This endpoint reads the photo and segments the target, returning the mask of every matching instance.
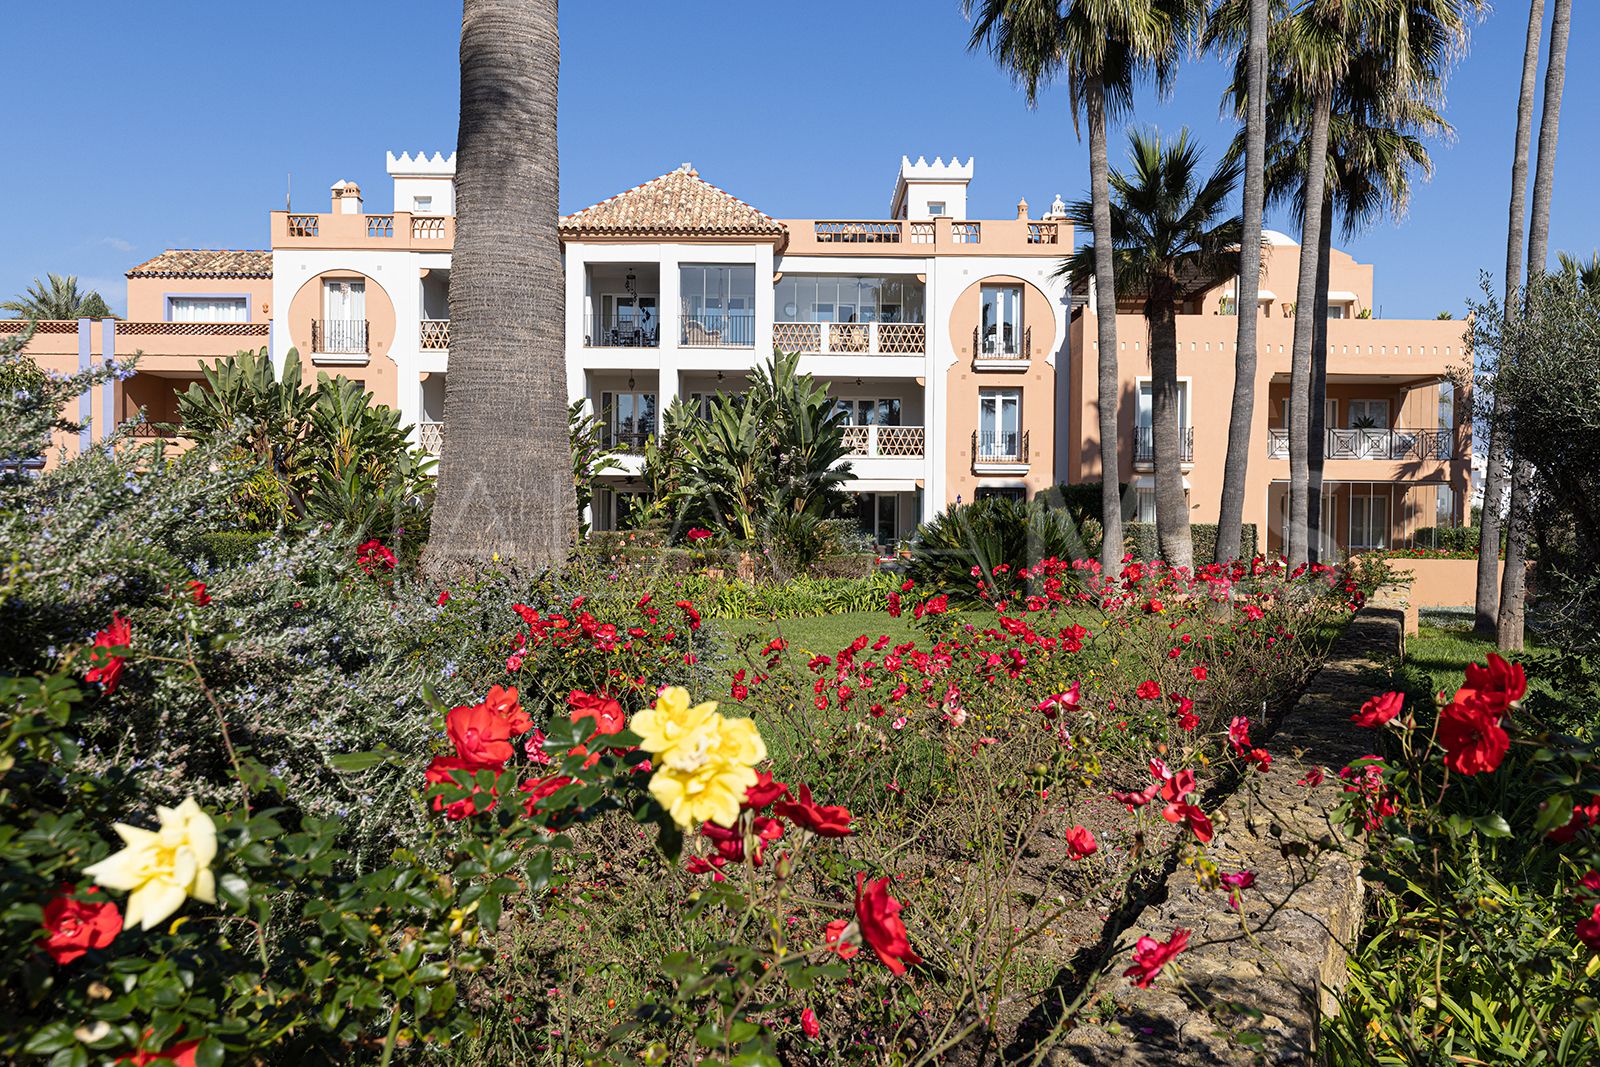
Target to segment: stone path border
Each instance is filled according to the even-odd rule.
[[[1387,688],[1387,667],[1403,650],[1407,605],[1403,590],[1384,589],[1357,614],[1268,743],[1275,760],[1269,773],[1243,785],[1217,812],[1218,831],[1205,852],[1223,873],[1249,869],[1258,875],[1254,888],[1242,894],[1248,937],[1224,890],[1200,890],[1193,869],[1179,864],[1168,877],[1164,899],[1159,893],[1126,934],[1130,940],[1146,934],[1164,941],[1176,926],[1192,929],[1191,948],[1177,958],[1179,975],[1165,970],[1152,988],[1141,990],[1119,975],[1111,985],[1114,1015],[1083,1022],[1065,1034],[1045,1057],[1051,1067],[1170,1067],[1195,1064],[1313,1064],[1320,1018],[1332,1006],[1328,990],[1343,988],[1346,948],[1358,934],[1364,907],[1359,844],[1341,838],[1330,819],[1344,796],[1336,771],[1371,751],[1371,733],[1350,723],[1350,715],[1366,698]],[[1324,769],[1325,781],[1312,788],[1298,783],[1315,768]],[[1257,1034],[1253,1047],[1227,1036]]]

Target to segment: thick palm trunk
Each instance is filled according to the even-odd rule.
[[[1289,439],[1290,464],[1288,558],[1292,570],[1308,560],[1309,430],[1309,403],[1316,292],[1317,257],[1321,236],[1332,83],[1317,89],[1308,135],[1308,157],[1304,185],[1304,204],[1291,361]]]
[[[1527,268],[1529,280],[1544,272],[1548,256],[1549,221],[1571,14],[1571,0],[1555,0],[1552,11],[1552,28],[1546,73],[1530,219]],[[1516,458],[1516,444],[1514,436],[1511,449],[1514,459],[1511,500],[1508,515],[1507,546],[1497,619],[1497,643],[1503,651],[1523,648],[1526,586],[1524,564],[1530,519],[1528,514],[1529,490],[1535,473],[1526,459]]]
[[[1264,199],[1265,110],[1267,64],[1268,0],[1250,0],[1247,46],[1247,80],[1245,166],[1243,178],[1242,233],[1239,275],[1236,286],[1237,336],[1232,401],[1214,560],[1222,564],[1240,557],[1241,539],[1255,398],[1261,257],[1261,236]]]
[[[1307,505],[1308,527],[1308,558],[1321,561],[1323,538],[1322,492],[1326,445],[1326,412],[1328,333],[1328,317],[1333,211],[1331,194],[1325,191],[1323,201],[1323,217],[1318,246],[1313,338],[1311,361],[1308,433],[1308,484]]]
[[[1097,305],[1099,444],[1101,465],[1103,538],[1100,556],[1103,574],[1116,574],[1123,554],[1122,507],[1119,473],[1119,410],[1120,388],[1116,332],[1116,303],[1110,209],[1109,177],[1105,99],[1100,81],[1091,79],[1085,94],[1090,153],[1095,288]]]
[[[1523,265],[1529,154],[1545,0],[1531,0],[1519,99],[1513,159],[1505,276],[1504,316],[1509,320],[1516,315]],[[1502,416],[1497,391],[1492,402],[1489,428],[1490,432],[1481,515],[1475,602],[1475,631],[1484,637],[1497,632],[1500,540],[1503,526],[1500,511],[1507,473],[1506,435],[1500,428]]]
[[[464,0],[460,54],[461,94],[456,183],[458,213],[449,298],[452,336],[443,443],[429,552],[430,566],[487,561],[493,556],[536,568],[558,564],[571,552],[577,525],[571,466],[564,359],[564,283],[557,228],[558,160],[556,134],[559,43],[556,0]]]
[[[1171,567],[1193,570],[1193,548],[1188,504],[1184,491],[1181,467],[1180,424],[1177,373],[1177,337],[1173,303],[1169,289],[1158,286],[1145,315],[1149,326],[1149,345],[1152,379],[1152,438],[1155,468],[1155,498],[1157,514],[1157,532],[1162,556]]]

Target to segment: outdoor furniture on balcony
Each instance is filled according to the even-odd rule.
[[[972,437],[973,461],[978,464],[991,463],[1025,463],[1029,453],[1029,431],[986,431],[974,430]]]
[[[1014,333],[993,327],[985,334],[981,326],[975,326],[973,334],[973,351],[977,360],[1005,360],[1026,361],[1030,358],[1031,346],[1031,327],[1024,327],[1021,332],[1020,341]]]
[[[422,319],[420,323],[419,346],[421,350],[448,350],[450,346],[450,319]]]
[[[1400,428],[1330,428],[1325,431],[1325,458],[1332,460],[1447,460],[1455,458],[1455,431],[1446,429]],[[1269,428],[1269,459],[1286,459],[1289,455],[1289,434],[1287,428]]]
[[[774,344],[783,351],[807,354],[923,355],[926,343],[926,325],[918,322],[827,323],[811,322],[774,322]]]
[[[331,354],[362,355],[369,354],[367,320],[343,319],[313,319],[311,326],[311,346],[314,354]]]
[[[418,426],[418,442],[421,449],[430,454],[436,456],[441,453],[444,434],[444,423],[440,421],[419,421]]]
[[[687,316],[683,319],[681,344],[685,346],[704,347],[754,347],[755,312],[703,312],[700,316]]]
[[[1134,462],[1141,464],[1149,464],[1155,462],[1155,452],[1153,438],[1153,427],[1141,425],[1135,427],[1135,447]],[[1179,427],[1179,445],[1180,463],[1191,464],[1193,460],[1193,427]]]
[[[866,457],[920,457],[924,455],[925,441],[925,430],[923,426],[873,425],[847,425],[843,427],[843,443],[848,455]]]
[[[591,322],[591,328],[585,337],[585,346],[591,347],[659,347],[659,330],[654,324],[630,321],[612,316],[598,316]],[[713,344],[721,342],[704,342]]]

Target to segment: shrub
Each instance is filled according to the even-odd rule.
[[[261,552],[263,547],[276,539],[277,535],[272,533],[229,530],[211,530],[195,536],[195,545],[200,556],[213,568],[226,568],[255,559]]]
[[[1086,558],[1087,550],[1080,532],[1068,511],[1036,501],[1023,503],[1001,498],[990,498],[973,503],[953,505],[917,530],[912,539],[907,573],[918,585],[944,589],[966,598],[977,599],[981,579],[993,583],[995,574],[1020,571],[1046,559],[1074,560]]]
[[[1139,559],[1149,560],[1161,558],[1156,524],[1136,521],[1125,524],[1124,533],[1127,550]],[[1193,557],[1198,567],[1214,559],[1218,525],[1213,523],[1192,523]],[[1246,523],[1241,526],[1240,559],[1251,560],[1257,553],[1257,529],[1254,523]]]
[[[1414,547],[1419,548],[1464,553],[1475,555],[1478,550],[1481,538],[1481,530],[1475,526],[1448,526],[1444,527],[1423,527],[1416,530],[1413,539]]]

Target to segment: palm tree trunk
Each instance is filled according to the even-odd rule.
[[[1525,232],[1528,163],[1545,0],[1531,0],[1519,99],[1513,161],[1505,277],[1504,317],[1508,320],[1515,316],[1523,267],[1522,257]],[[1502,526],[1500,507],[1508,474],[1506,436],[1499,428],[1501,417],[1499,397],[1495,392],[1489,422],[1489,442],[1481,513],[1475,601],[1475,631],[1484,637],[1497,632],[1499,578],[1498,567]]]
[[[1571,0],[1555,0],[1552,10],[1552,29],[1546,73],[1530,219],[1527,268],[1530,281],[1538,274],[1543,274],[1547,263],[1549,224],[1566,57],[1571,19]],[[1503,572],[1497,622],[1497,643],[1503,651],[1523,648],[1526,586],[1524,564],[1530,519],[1527,513],[1530,487],[1535,471],[1525,459],[1514,458],[1505,568]],[[1511,451],[1515,458],[1515,439]]]
[[[1266,73],[1267,67],[1268,0],[1250,0],[1247,47],[1247,80],[1245,165],[1243,178],[1242,233],[1239,276],[1236,287],[1237,334],[1233,392],[1214,560],[1220,564],[1239,558],[1241,551],[1241,538],[1255,397],[1261,256],[1260,248],[1264,199]]]
[[[1308,559],[1321,561],[1323,515],[1321,511],[1323,477],[1326,447],[1327,335],[1333,210],[1331,193],[1325,190],[1317,259],[1316,296],[1313,308],[1314,322],[1311,360],[1308,432],[1308,486],[1307,499]]]
[[[1288,558],[1291,570],[1308,561],[1309,429],[1309,402],[1316,291],[1317,258],[1321,234],[1332,89],[1331,82],[1317,89],[1308,135],[1308,157],[1304,185],[1304,205],[1291,362],[1289,437],[1290,467],[1290,506],[1288,539]]]
[[[1095,285],[1097,309],[1099,440],[1101,466],[1103,539],[1100,554],[1103,575],[1112,575],[1118,572],[1123,554],[1122,507],[1119,473],[1119,409],[1120,387],[1116,333],[1116,303],[1110,211],[1109,174],[1105,98],[1100,80],[1091,78],[1085,90],[1085,107],[1089,132]]]
[[[559,53],[558,0],[464,0],[460,51],[461,93],[456,182],[458,214],[449,299],[452,341],[445,419],[449,429],[442,449],[428,558],[430,568],[488,560],[494,555],[525,566],[546,567],[560,563],[572,549],[577,523],[571,471],[564,358],[564,279],[557,228],[559,166],[556,139]]]
[[[1152,438],[1155,467],[1155,498],[1157,513],[1157,532],[1162,556],[1171,567],[1193,571],[1193,550],[1188,503],[1182,485],[1179,406],[1177,372],[1177,335],[1172,297],[1169,288],[1157,285],[1146,311],[1152,379]]]

